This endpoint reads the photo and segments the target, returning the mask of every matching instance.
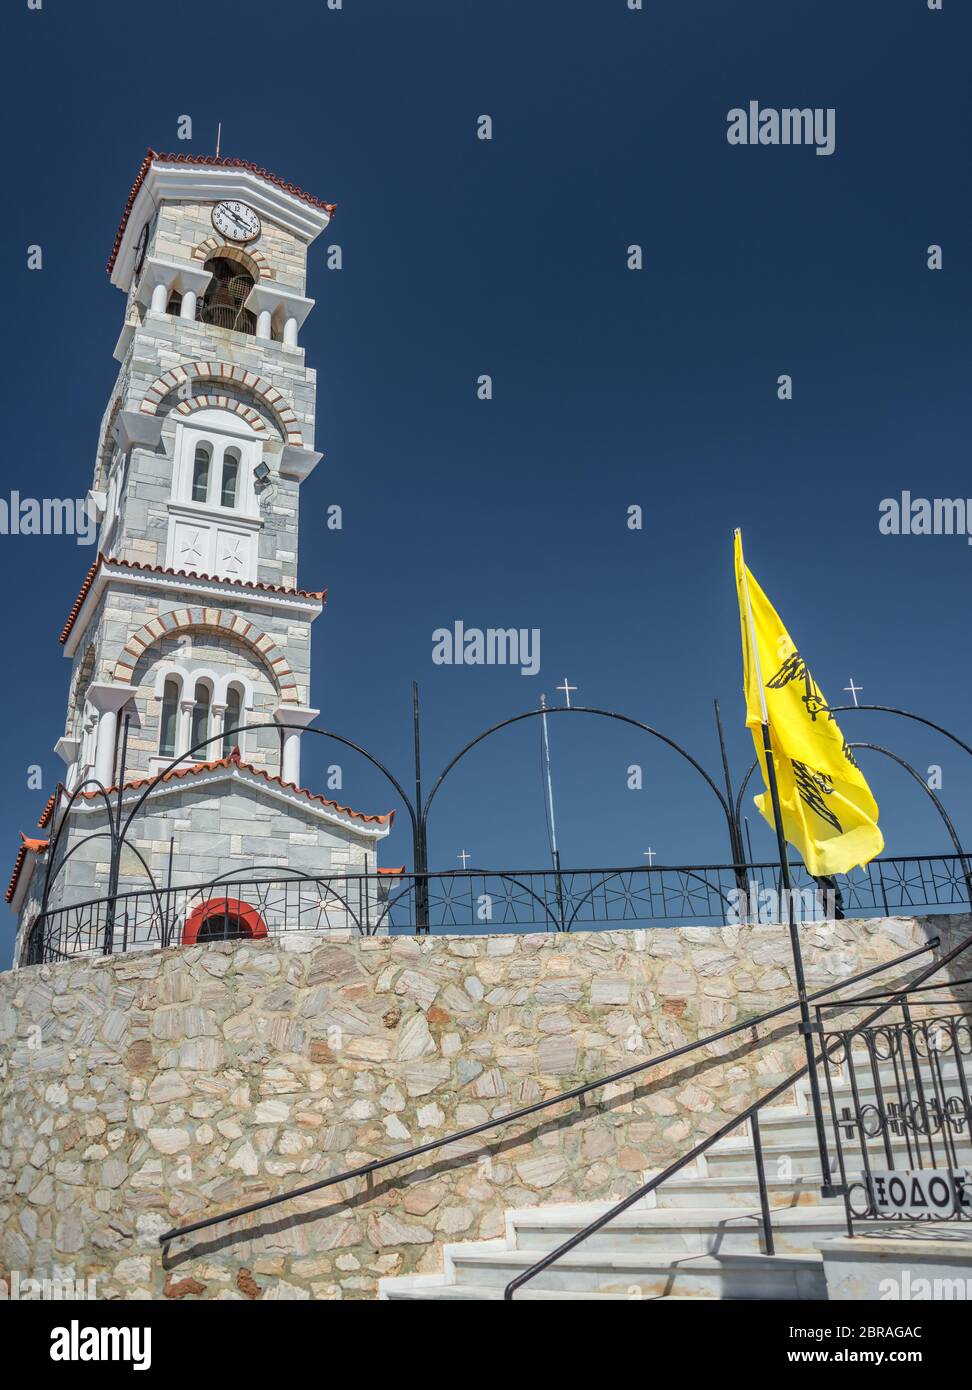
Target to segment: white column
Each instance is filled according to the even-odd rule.
[[[300,785],[300,740],[303,729],[318,717],[320,710],[286,704],[281,704],[274,709],[273,717],[279,724],[291,726],[284,729],[283,736],[283,752],[280,776],[284,782]]]
[[[271,335],[272,316],[269,310],[264,309],[259,312],[257,317],[256,332],[257,339],[270,339]]]
[[[195,290],[188,289],[184,291],[181,303],[180,316],[182,319],[195,320],[197,298]]]
[[[88,688],[87,699],[99,713],[93,775],[106,788],[112,785],[114,778],[114,769],[118,715],[122,707],[136,692],[136,686],[110,683],[95,683]],[[124,767],[120,775],[124,779]]]
[[[298,322],[295,317],[291,317],[286,320],[283,339],[284,345],[292,347],[296,347],[298,342],[297,336],[298,330]]]
[[[176,756],[182,757],[188,750],[190,746],[192,712],[194,707],[194,699],[181,699],[176,742]],[[201,759],[205,757],[205,750],[199,755]]]
[[[222,735],[224,729],[226,709],[226,704],[211,704],[210,709],[210,723],[209,734],[211,738]],[[221,741],[212,743],[202,756],[209,760],[219,760],[223,755]]]
[[[153,289],[150,307],[151,311],[157,313],[165,313],[168,300],[168,287],[165,283],[157,282]]]

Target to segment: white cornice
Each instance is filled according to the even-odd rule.
[[[248,203],[260,215],[281,226],[309,245],[327,226],[331,217],[327,211],[287,192],[247,169],[158,162],[150,165],[131,209],[111,274],[112,283],[126,292],[130,285],[134,268],[134,250],[142,225],[157,213],[161,200],[214,203],[227,199],[238,198]]]
[[[73,658],[107,585],[112,582],[168,592],[188,592],[198,594],[212,607],[212,598],[218,598],[223,606],[242,608],[254,606],[266,609],[278,609],[302,620],[313,621],[323,610],[323,601],[243,587],[228,581],[206,580],[199,576],[159,574],[131,569],[124,566],[103,563],[99,568],[64,645],[65,656]]]

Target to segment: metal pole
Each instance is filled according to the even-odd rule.
[[[557,844],[553,797],[550,754],[545,695],[541,693],[541,708],[543,712],[541,720],[546,782],[550,827],[551,850],[555,873],[555,888],[559,920],[561,924],[561,930],[565,930],[565,919],[560,858]]]
[[[110,863],[109,884],[103,953],[108,955],[112,954],[115,911],[115,905],[120,874],[120,862],[122,850],[121,827],[123,807],[124,774],[127,764],[127,748],[130,719],[130,714],[126,713],[123,720],[120,773],[116,773],[117,779],[117,795],[116,810],[112,836],[112,850]],[[111,813],[109,808],[109,820],[111,820]]]
[[[429,932],[427,848],[425,838],[425,819],[423,803],[421,765],[419,692],[417,681],[412,681],[412,695],[415,774],[415,799],[416,817],[413,850],[415,873],[415,924],[416,934]]]
[[[822,1177],[822,1196],[841,1195],[832,1184],[813,1038],[815,1029],[811,1019],[789,867],[765,692],[763,685],[757,640],[748,583],[748,571],[744,559],[742,568],[750,643],[760,700],[762,736],[765,766],[773,810],[781,872],[781,887],[786,899],[790,943],[800,1010],[799,1030],[804,1039],[815,1129],[817,1137]]]
[[[170,916],[172,904],[172,886],[174,843],[174,834],[170,834],[167,873],[165,906],[161,928],[161,945],[166,948],[170,943]]]
[[[788,928],[800,1009],[799,1031],[804,1037],[814,1121],[818,1143],[822,1174],[822,1196],[841,1195],[832,1185],[813,1039],[814,1029],[810,1014],[798,927],[795,918],[795,908],[769,726],[768,722],[762,725],[765,758],[775,823],[783,889],[788,904]]]

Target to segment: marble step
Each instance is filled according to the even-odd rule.
[[[706,1176],[681,1173],[671,1178],[654,1191],[655,1205],[661,1209],[744,1207],[759,1207],[759,1191],[754,1168],[750,1173],[731,1176]],[[839,1199],[822,1199],[820,1191],[820,1179],[815,1173],[791,1179],[780,1179],[767,1175],[766,1187],[770,1207],[787,1208],[836,1204],[843,1210]]]
[[[387,1282],[398,1287],[389,1287],[381,1296],[388,1300],[503,1301],[503,1288],[491,1288],[486,1286],[434,1284],[418,1285],[407,1277]],[[627,1292],[582,1291],[535,1289],[528,1285],[514,1295],[516,1301],[630,1301],[634,1298],[643,1298],[647,1301],[657,1301],[693,1303],[705,1295],[682,1295],[678,1294],[638,1295]]]
[[[631,1298],[656,1297],[673,1294],[697,1297],[755,1299],[826,1299],[826,1287],[821,1256],[809,1253],[770,1256],[750,1251],[728,1251],[720,1255],[632,1250],[576,1250],[564,1256],[557,1264],[537,1275],[531,1283],[535,1288],[552,1291],[610,1293]],[[471,1245],[452,1249],[450,1261],[457,1286],[502,1289],[513,1277],[529,1268],[537,1259],[537,1251],[482,1249]]]
[[[821,1169],[820,1156],[813,1129],[808,1135],[799,1134],[789,1142],[781,1144],[775,1135],[773,1145],[766,1142],[767,1136],[763,1135],[762,1150],[766,1179],[796,1177],[819,1176]],[[723,1140],[704,1153],[704,1161],[708,1176],[715,1177],[744,1177],[755,1173],[755,1158],[751,1138]],[[836,1171],[837,1160],[835,1146],[831,1144],[828,1151],[832,1167]]]
[[[606,1227],[588,1237],[576,1253],[605,1254],[636,1252],[668,1257],[699,1254],[760,1253],[764,1250],[762,1221],[759,1206],[736,1205],[719,1207],[632,1208],[620,1214]],[[518,1251],[532,1251],[535,1258],[565,1242],[598,1214],[598,1209],[585,1210],[571,1206],[535,1208],[509,1213],[506,1246]],[[845,1233],[843,1207],[835,1203],[775,1208],[772,1213],[773,1236],[777,1253],[815,1253],[819,1242]],[[457,1267],[464,1251],[476,1246],[458,1247],[452,1256]]]

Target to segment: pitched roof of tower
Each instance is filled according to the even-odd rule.
[[[222,769],[236,768],[302,797],[322,805],[340,814],[367,824],[392,826],[395,815],[395,810],[379,815],[362,813],[293,783],[286,782],[278,775],[270,774],[263,769],[242,761],[240,750],[237,746],[227,756],[215,760],[197,763],[183,768],[176,768],[164,775],[159,782],[168,782]],[[121,788],[122,792],[147,788],[156,778],[146,776],[127,782]],[[79,799],[90,800],[102,795],[101,791],[96,789],[88,792],[82,792]],[[105,789],[108,794],[119,791],[118,785]]]
[[[240,751],[237,746],[227,757],[172,770],[160,780],[166,783],[213,771],[235,768],[349,818],[367,824],[392,827],[395,817],[395,810],[379,815],[363,813],[292,783],[285,782],[281,777],[242,761]],[[21,831],[21,842],[6,893],[6,902],[11,901],[28,853],[42,851],[48,847],[49,839],[30,839]],[[50,822],[58,795],[54,792],[48,800],[38,823],[40,829]],[[134,791],[146,788],[156,779],[145,777],[126,782],[121,791]],[[100,790],[80,792],[79,800],[90,801],[102,795]],[[398,874],[404,871],[404,866],[400,869],[378,871]],[[108,794],[118,791],[117,785],[105,789]]]
[[[112,272],[131,212],[140,189],[150,168],[153,163],[174,163],[240,169],[253,173],[282,190],[333,216],[337,205],[321,200],[264,168],[237,158],[184,154],[162,154],[149,148],[143,160],[127,201],[107,265],[107,274]]]
[[[254,581],[243,581],[159,566],[147,565],[121,559],[100,552],[89,568],[59,638],[61,644],[66,643],[88,594],[102,565],[110,565],[138,573],[149,574],[231,585],[235,588],[274,594],[292,598],[303,598],[325,603],[328,590],[310,591]]]
[[[22,843],[18,850],[10,879],[5,894],[5,900],[9,903],[13,898],[22,869],[29,853],[40,853],[48,847],[49,840],[43,839],[31,839],[21,832]]]

